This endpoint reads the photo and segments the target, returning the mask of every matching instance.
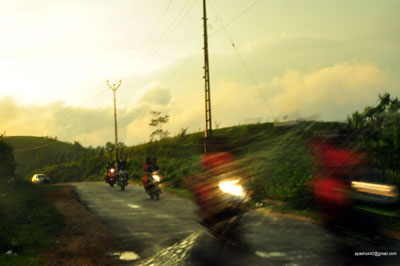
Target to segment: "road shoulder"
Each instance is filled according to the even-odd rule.
[[[74,186],[70,185],[63,185],[56,191],[52,192],[47,195],[47,199],[53,202],[56,208],[64,217],[65,225],[64,229],[57,238],[52,249],[47,254],[48,259],[46,265],[98,265],[102,266],[109,265],[122,265],[123,263],[119,260],[118,256],[110,256],[109,254],[125,250],[124,246],[101,220],[93,214],[88,211],[80,202],[74,190]]]

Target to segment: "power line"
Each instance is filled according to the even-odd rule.
[[[196,52],[197,51],[201,48],[201,45],[198,45],[184,60],[179,66],[165,81],[166,82],[167,82],[172,79],[172,77],[178,73],[189,60]]]
[[[103,90],[97,94],[92,97],[91,97],[88,99],[75,106],[75,108],[77,108],[81,107],[85,105],[89,102],[93,100],[106,92],[109,89],[105,89]],[[72,109],[68,109],[70,110],[65,110],[59,113],[59,115],[64,115],[68,114],[72,112]]]
[[[225,26],[232,22],[233,20],[230,21],[230,22],[224,25],[223,24],[221,29],[225,31],[225,33],[229,40],[236,54],[239,58],[251,80],[257,89],[263,101],[267,106],[273,116],[275,116],[273,111],[262,92],[258,84],[248,66],[244,60],[236,46],[233,41],[231,36]],[[259,2],[262,0],[258,0],[245,10],[238,16],[233,19],[236,19],[238,18],[253,7]],[[218,15],[211,1],[210,0],[211,6],[216,16],[218,17]]]
[[[147,36],[145,40],[138,51],[137,56],[136,54],[136,58],[139,54],[143,49],[143,48],[147,43],[150,38],[150,37],[155,31],[160,24],[162,20],[166,14],[169,9],[171,5],[174,0],[170,0],[166,8],[162,14],[153,28]]]
[[[58,143],[57,142],[57,141],[56,141],[42,145],[30,148],[20,149],[16,149],[12,151],[16,152],[26,151],[38,149],[51,145]]]
[[[222,26],[221,28],[210,34],[211,35],[217,34],[218,33],[223,30],[224,30],[224,27],[226,27],[239,18],[246,13],[263,0],[258,0],[254,2],[251,5],[236,16],[232,18],[229,22],[223,25]],[[210,1],[212,7],[215,13],[216,13],[214,8],[212,2]]]
[[[189,8],[185,14],[181,19],[178,24],[175,25],[175,27],[165,39],[161,42],[160,42],[158,47],[157,48],[151,55],[147,60],[146,63],[156,54],[158,53],[158,52],[162,47],[164,45],[183,22],[187,16],[193,8],[197,2],[195,1],[193,1],[193,3],[191,7]]]
[[[169,25],[162,35],[161,36],[156,43],[155,47],[154,45],[150,50],[149,49],[145,55],[146,62],[148,61],[149,57],[149,55],[152,55],[154,50],[158,49],[158,47],[163,45],[163,43],[162,41],[169,32],[172,27],[179,18],[190,2],[192,0],[187,0],[186,4],[183,7],[175,18]]]
[[[211,36],[223,30],[227,26],[233,22],[238,19],[243,15],[250,10],[262,0],[257,0],[252,4],[240,13],[234,17],[226,24],[216,31],[210,34]],[[200,47],[201,47],[200,43],[193,51],[189,56],[187,56],[181,65],[164,81],[167,82],[172,79],[172,77],[178,73],[189,60]],[[188,3],[188,1],[181,11],[178,16],[179,18],[180,13],[181,13]],[[213,9],[216,14],[214,6],[213,8],[212,2],[210,2]],[[189,8],[191,9],[195,6],[193,5]],[[159,42],[162,40],[163,36],[162,36],[159,41]],[[154,47],[150,50],[154,50],[155,46]],[[170,26],[174,23],[172,23],[168,26]],[[150,60],[148,60],[144,63],[146,63]],[[175,22],[177,18],[173,21]],[[160,49],[157,49],[157,53],[158,51]],[[155,54],[153,52],[152,56]],[[185,16],[188,14],[187,12]],[[195,3],[197,3],[196,0]],[[233,41],[230,42],[233,43]]]
[[[246,63],[240,54],[237,48],[232,41],[232,45],[236,53],[240,59],[248,74],[250,78],[256,87],[262,99],[269,109],[273,117],[275,115],[272,109],[268,103],[259,86],[255,79]]]
[[[77,108],[81,107],[94,99],[98,97],[107,91],[108,89],[106,88],[97,94],[84,101],[77,106],[74,107]],[[65,109],[69,107],[66,106],[64,110],[63,110],[56,115],[60,116],[61,115],[65,117],[67,115],[73,112],[73,107],[68,108],[70,109]],[[16,152],[38,149],[52,144],[54,143],[50,143],[51,144],[47,144],[39,146],[33,148],[23,149],[13,150]],[[95,90],[91,91],[94,92]],[[53,142],[55,143],[57,142]]]
[[[257,0],[244,10],[233,18],[226,24],[216,31],[208,35],[212,35],[216,34],[221,31],[225,29],[224,28],[230,24],[234,21],[238,19],[243,15],[250,10],[256,5],[263,0]],[[201,44],[199,44],[192,52],[191,54],[187,56],[181,65],[164,81],[167,82],[183,68],[183,67],[195,53],[197,50],[201,48]],[[216,11],[211,1],[210,2],[212,7],[217,17]],[[233,42],[232,40],[229,36],[230,41],[231,45]],[[255,82],[254,78],[253,79]]]

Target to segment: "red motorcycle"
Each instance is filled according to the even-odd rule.
[[[399,206],[399,195],[396,186],[384,182],[379,172],[370,165],[367,154],[349,148],[341,147],[340,139],[330,136],[322,136],[313,138],[312,146],[319,169],[314,179],[311,183],[315,200],[325,226],[331,231],[341,234],[346,234],[359,235],[366,239],[379,237],[381,226],[379,222],[386,211],[396,210]]]
[[[245,188],[243,184],[244,178],[241,173],[235,166],[235,160],[233,156],[226,152],[205,154],[202,163],[204,172],[195,176],[189,177],[185,180],[185,186],[190,189],[194,195],[195,201],[199,207],[200,223],[209,230],[212,234],[225,243],[231,245],[241,245],[243,241],[240,231],[241,221],[244,214],[249,210],[248,205],[250,198],[249,192]]]
[[[113,187],[114,185],[117,181],[117,174],[115,170],[115,168],[111,167],[107,167],[106,179],[106,183],[107,183],[111,186],[109,187]]]
[[[163,178],[159,172],[160,171],[152,171],[150,172],[146,172],[142,180],[145,190],[153,200],[155,197],[158,201],[162,192],[162,187],[161,183]]]

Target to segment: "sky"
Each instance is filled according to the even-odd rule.
[[[78,141],[84,145],[98,146],[114,140],[113,95],[105,80],[113,84],[123,80],[117,94],[119,140],[129,145],[147,142],[153,129],[148,125],[151,119],[150,111],[159,111],[170,116],[170,121],[163,127],[174,136],[186,127],[190,133],[204,130],[204,105],[202,0],[18,0],[12,1],[0,0],[0,130],[8,135],[51,136],[69,142]],[[207,0],[211,99],[213,126],[225,127],[242,124],[279,120],[314,119],[325,121],[344,121],[351,113],[377,103],[379,94],[387,93],[400,98],[400,2],[396,0],[377,1],[373,0],[250,0],[242,1],[220,0]]]

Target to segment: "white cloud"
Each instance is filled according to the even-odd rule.
[[[271,119],[272,115],[266,103],[272,107],[275,117],[281,118],[285,115],[289,115],[289,119],[299,117],[308,117],[316,115],[323,120],[343,120],[348,115],[367,106],[376,104],[379,93],[385,93],[388,78],[385,72],[372,63],[362,62],[360,63],[341,63],[307,72],[292,69],[264,83],[259,83],[259,88],[245,83],[240,83],[226,77],[216,80],[212,85],[211,99],[212,103],[212,117],[213,121],[221,122],[223,127],[237,125],[244,122],[265,121]],[[97,146],[114,139],[114,125],[112,108],[108,106],[99,108],[72,107],[60,102],[44,105],[25,105],[17,104],[12,97],[0,98],[0,132],[7,130],[7,135],[17,135],[56,136],[61,140],[72,141],[76,140],[85,145]],[[188,127],[188,132],[193,132],[204,129],[204,91],[197,82],[184,82],[179,88],[179,93],[172,94],[158,82],[151,82],[140,90],[129,107],[118,108],[118,120],[119,140],[127,144],[131,145],[148,141],[152,129],[149,125],[151,117],[149,111],[160,111],[164,114],[170,115],[170,122],[163,127],[174,135],[179,133],[180,129]],[[392,92],[392,96],[400,96]]]
[[[296,114],[307,116],[318,114],[321,119],[334,120],[343,120],[347,115],[356,110],[363,108],[367,105],[374,104],[379,93],[383,93],[387,88],[385,73],[375,65],[367,62],[363,63],[343,63],[315,70],[308,73],[302,73],[296,70],[289,70],[282,76],[274,78],[270,83],[270,87],[279,92],[271,99],[271,105],[277,113],[286,114]]]
[[[292,39],[296,39],[292,36],[288,36],[287,32],[283,32],[279,34],[271,34],[267,37],[257,39],[249,42],[245,45],[245,49],[249,52],[253,52],[259,50],[265,49],[268,45],[281,42],[282,41],[287,41]]]
[[[170,102],[171,96],[169,90],[161,87],[158,83],[157,85],[146,91],[142,97],[140,98],[139,102],[146,103],[161,105],[166,105]]]

